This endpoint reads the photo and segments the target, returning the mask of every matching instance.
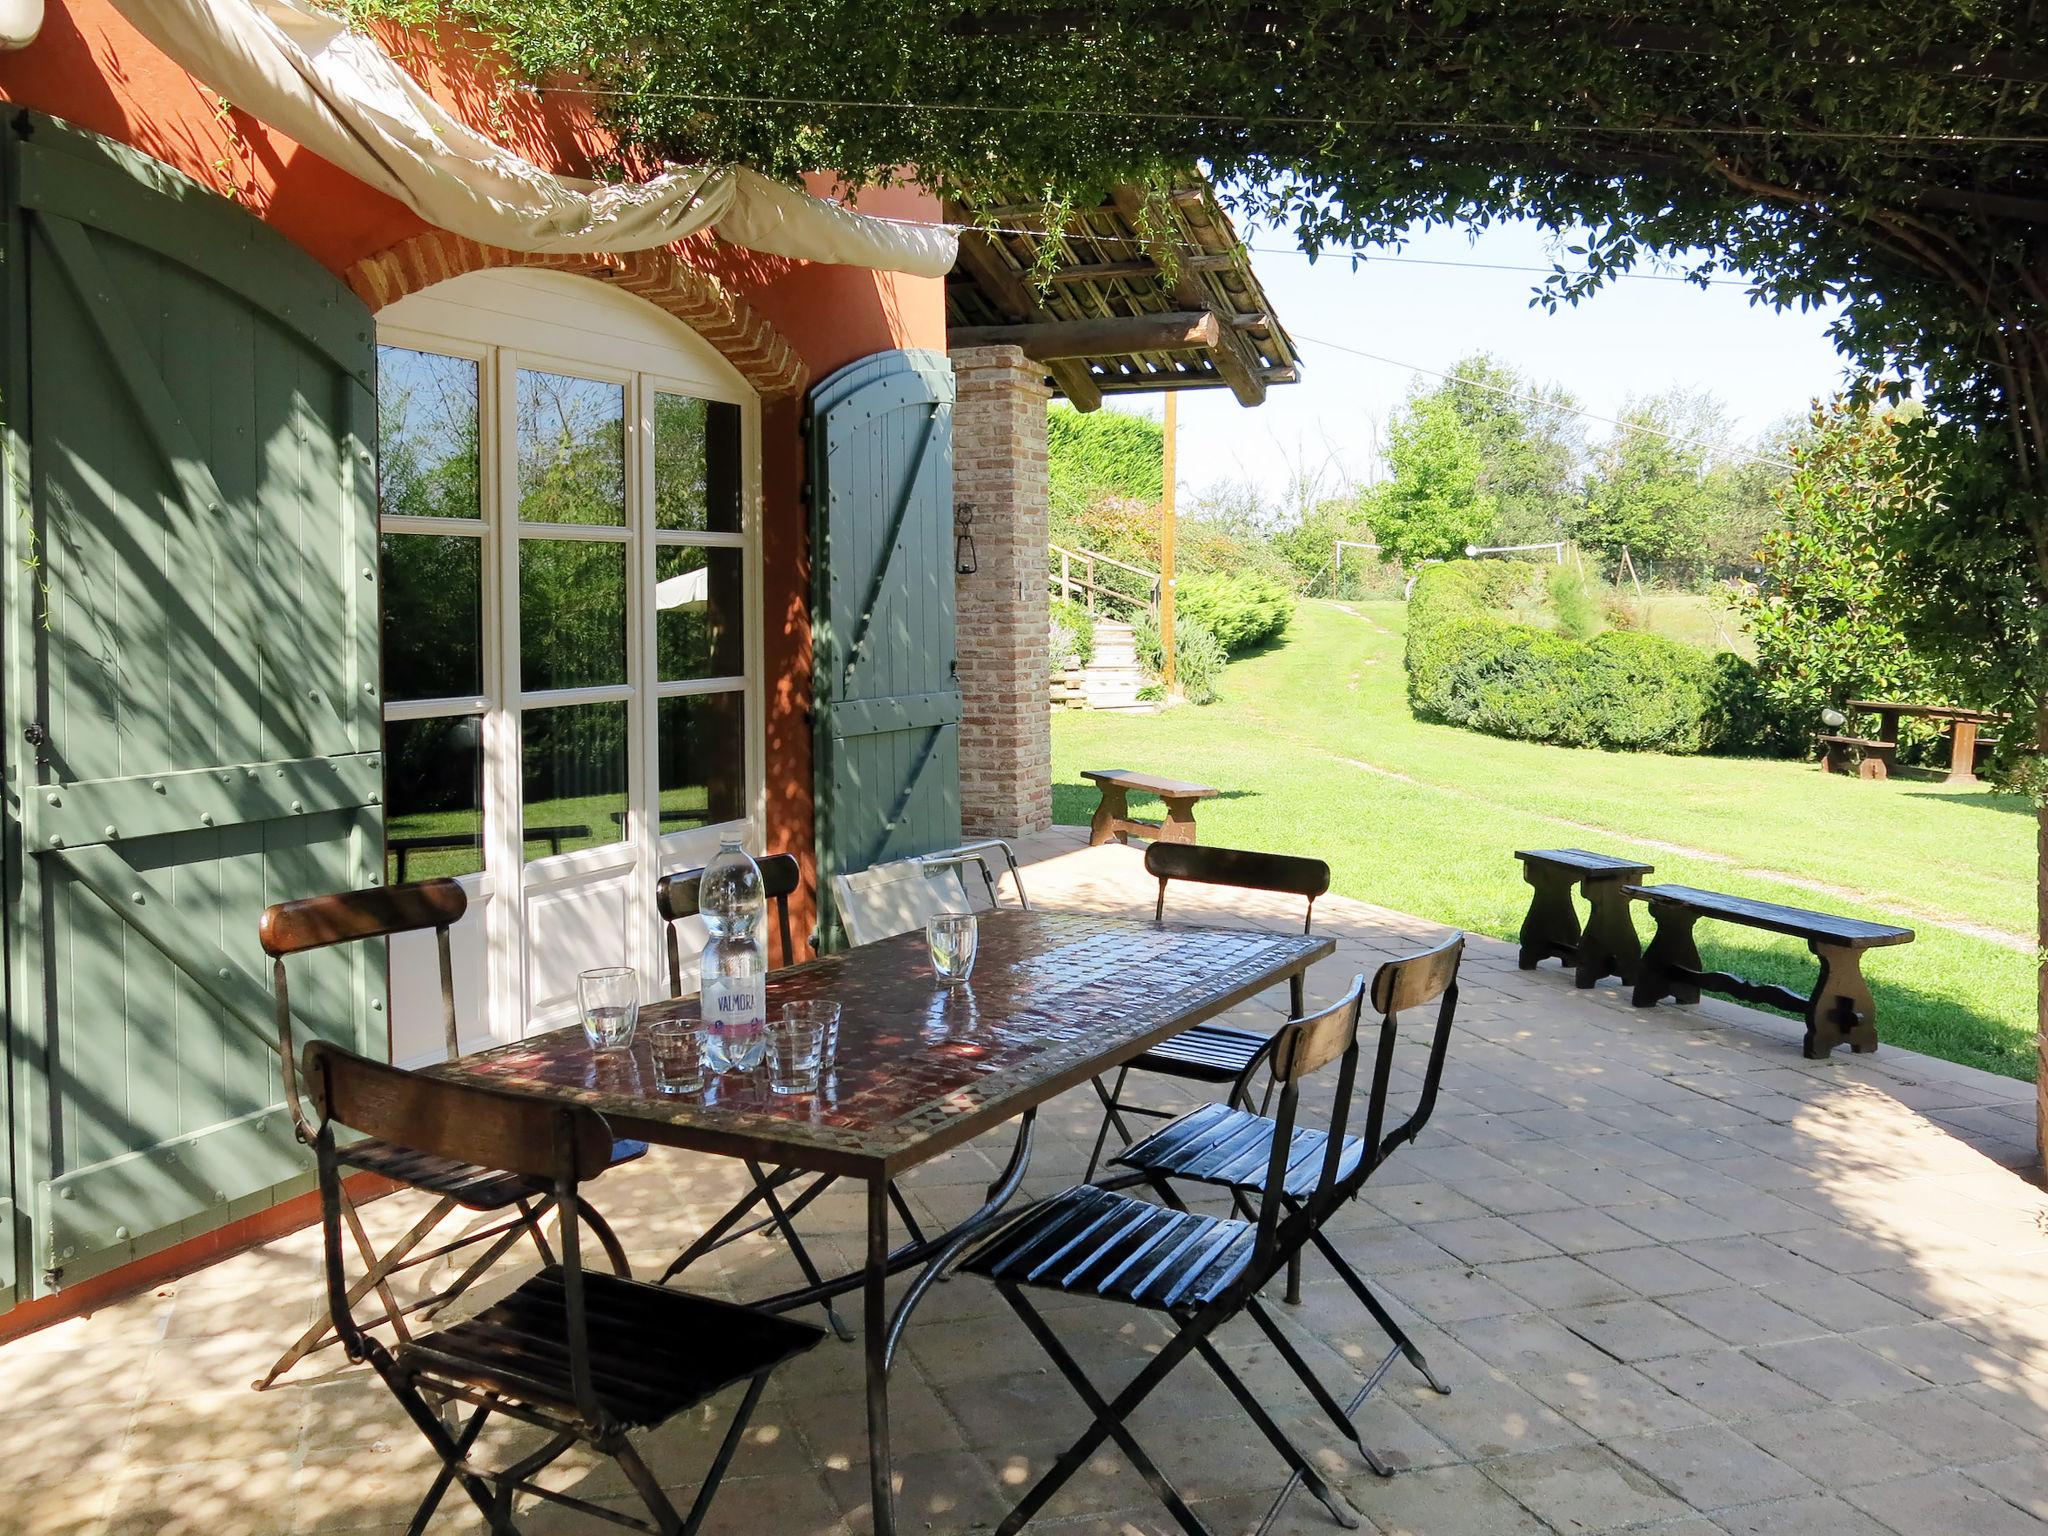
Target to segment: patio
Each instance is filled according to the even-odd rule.
[[[1323,1428],[1278,1359],[1247,1325],[1222,1334],[1225,1350],[1379,1531],[1432,1536],[1515,1536],[1650,1528],[1676,1536],[1870,1536],[1964,1529],[1981,1536],[2048,1528],[2048,1202],[2030,1179],[2033,1087],[1905,1052],[1805,1063],[1793,1024],[1728,1004],[1636,1012],[1613,986],[1577,993],[1556,969],[1518,973],[1510,945],[1476,939],[1467,952],[1458,1031],[1434,1121],[1334,1222],[1339,1244],[1402,1316],[1453,1394],[1438,1398],[1400,1364],[1361,1416],[1369,1442],[1402,1470],[1382,1481]],[[0,1433],[11,1485],[0,1532],[259,1533],[403,1529],[433,1458],[379,1384],[324,1353],[267,1394],[248,1387],[318,1301],[317,1234],[308,1230],[95,1314],[0,1347]],[[1083,1410],[989,1287],[964,1279],[937,1289],[911,1330],[892,1394],[904,1528],[938,1535],[992,1524],[1081,1425]],[[827,1344],[777,1376],[705,1530],[807,1536],[867,1529],[859,1350]],[[1138,1434],[1218,1529],[1250,1530],[1280,1485],[1281,1468],[1207,1372],[1190,1365],[1142,1413]],[[592,1190],[639,1264],[664,1259],[742,1189],[732,1164],[658,1151]],[[1152,893],[1135,849],[1082,849],[1080,832],[1061,828],[1020,845],[1035,905],[1149,915]],[[1105,1450],[1034,1528],[1117,1536],[1174,1529],[1122,1457]],[[1437,930],[1401,915],[1332,896],[1317,911],[1340,950],[1310,974],[1312,1004]],[[1310,1260],[1303,1306],[1284,1311],[1343,1394],[1381,1340],[1357,1336],[1356,1308]],[[1027,1189],[1041,1195],[1080,1175],[1097,1121],[1094,1097],[1077,1091],[1047,1110]],[[1061,1315],[1101,1379],[1127,1375],[1164,1331],[1083,1305]],[[971,1211],[996,1164],[969,1149],[909,1177],[910,1200],[940,1222]],[[752,1238],[692,1275],[737,1297],[800,1283],[782,1247]],[[701,1413],[675,1421],[644,1443],[664,1483],[693,1484],[712,1453],[721,1419]],[[823,1199],[804,1220],[820,1255],[857,1263],[862,1203],[851,1189]],[[1173,917],[1292,926],[1284,905],[1176,892]],[[609,1469],[567,1461],[555,1472],[591,1499],[622,1493]],[[1314,1500],[1297,1494],[1276,1530],[1337,1530]],[[380,1237],[404,1228],[418,1196],[368,1208]],[[522,1526],[535,1532],[582,1528],[566,1511],[542,1510]],[[450,1500],[432,1530],[478,1529],[473,1513]]]

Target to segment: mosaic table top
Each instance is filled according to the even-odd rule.
[[[1166,924],[1089,914],[1005,911],[982,915],[977,965],[969,981],[949,988],[934,978],[921,930],[775,972],[768,980],[769,1017],[789,1001],[826,998],[843,1004],[837,1067],[814,1094],[777,1096],[761,1072],[718,1076],[699,1093],[671,1095],[657,1089],[644,1031],[629,1052],[595,1053],[576,1025],[434,1067],[431,1074],[583,1103],[605,1114],[617,1134],[846,1174],[892,1174],[979,1134],[1191,1025],[1222,1013],[1333,952],[1330,938]],[[691,997],[643,1006],[640,1024],[697,1013]]]

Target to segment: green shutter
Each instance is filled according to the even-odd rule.
[[[862,359],[827,378],[812,394],[810,438],[814,571],[815,776],[823,943],[835,947],[840,933],[828,899],[832,875],[959,843],[960,835],[958,724],[962,710],[955,675],[955,587],[953,561],[952,374],[943,354],[897,350]]]
[[[372,320],[346,286],[245,211],[143,155],[48,119],[22,116],[6,135],[9,278],[20,328],[0,333],[12,369],[3,712],[10,781],[23,787],[7,829],[13,1201],[27,1219],[23,1295],[73,1282],[304,1189],[306,1163],[281,1104],[266,963],[254,938],[257,915],[271,900],[373,883],[381,847]],[[381,1055],[385,1048],[383,955],[361,946],[294,969],[294,1001],[307,1027]]]

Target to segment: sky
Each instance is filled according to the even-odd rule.
[[[1271,497],[1296,463],[1327,471],[1331,481],[1370,479],[1389,413],[1404,399],[1418,368],[1447,372],[1462,357],[1485,350],[1531,379],[1563,384],[1589,413],[1613,418],[1627,399],[1678,387],[1709,390],[1726,405],[1739,435],[1747,440],[1840,387],[1846,365],[1824,333],[1833,311],[1781,312],[1750,304],[1744,288],[1634,279],[1616,281],[1587,301],[1552,314],[1528,304],[1542,273],[1411,264],[1415,259],[1549,269],[1553,237],[1534,224],[1516,223],[1472,237],[1456,230],[1430,231],[1395,253],[1402,261],[1369,261],[1354,270],[1348,258],[1326,255],[1312,265],[1281,232],[1251,230],[1252,262],[1277,316],[1295,338],[1305,364],[1300,383],[1272,387],[1263,406],[1247,410],[1225,389],[1181,392],[1178,479],[1183,501],[1224,480],[1248,481]],[[1157,416],[1160,396],[1125,397],[1113,407]],[[1350,355],[1318,342],[1334,343],[1395,361],[1391,364]],[[1588,433],[1598,442],[1610,428],[1591,420]]]

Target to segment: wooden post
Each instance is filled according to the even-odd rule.
[[[1169,694],[1175,688],[1175,583],[1177,394],[1169,390],[1165,395],[1163,422],[1162,491],[1162,513],[1159,630],[1162,654],[1162,686]]]

